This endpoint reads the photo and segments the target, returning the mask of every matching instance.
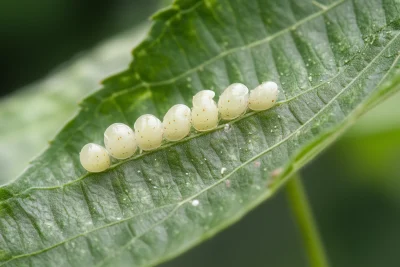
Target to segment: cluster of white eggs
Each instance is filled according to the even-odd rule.
[[[170,141],[177,141],[182,139],[189,135],[192,125],[196,131],[208,131],[217,127],[220,119],[225,120],[232,120],[244,114],[248,108],[255,111],[267,110],[275,105],[278,95],[278,85],[274,82],[265,82],[250,91],[245,85],[238,83],[234,83],[227,87],[221,95],[217,104],[214,100],[215,93],[210,90],[204,90],[197,93],[193,98],[193,106],[191,110],[187,105],[179,104],[172,106],[165,115],[162,122],[155,116],[148,114],[143,115],[138,118],[134,124],[134,132],[129,126],[122,123],[114,123],[107,128],[104,134],[104,140],[105,148],[99,145],[92,143],[86,144],[82,149],[80,153],[80,160],[83,167],[90,172],[102,172],[110,167],[110,156],[116,159],[125,159],[131,157],[136,151],[138,146],[142,151],[147,151],[155,149],[161,146],[163,139]]]

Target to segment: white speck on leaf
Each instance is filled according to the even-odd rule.
[[[195,199],[194,199],[191,204],[196,207],[197,206],[200,204],[199,200]]]
[[[278,176],[283,172],[283,168],[278,168],[276,169],[271,172],[271,176],[274,178]]]
[[[230,124],[225,124],[224,127],[224,131],[227,132],[229,131],[231,127],[230,128]]]
[[[222,167],[221,170],[221,174],[225,174],[224,173],[227,169],[224,167]]]

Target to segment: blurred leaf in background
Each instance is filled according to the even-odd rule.
[[[61,0],[53,1],[45,0],[31,1],[27,0],[19,1],[6,0],[0,2],[0,67],[0,96],[12,92],[16,88],[42,76],[48,77],[22,88],[14,94],[0,99],[0,184],[8,182],[11,177],[16,177],[27,165],[30,160],[46,147],[47,143],[78,108],[77,102],[92,91],[100,87],[100,80],[127,67],[132,58],[130,51],[144,37],[150,22],[143,23],[158,7],[166,5],[168,1],[146,0],[118,0],[110,2],[86,0]],[[90,51],[80,52],[88,49],[98,41],[108,38]],[[120,31],[125,31],[112,38],[108,37]]]
[[[136,24],[145,21],[160,5],[160,0],[120,0],[108,1],[86,0],[39,0],[35,1],[27,0],[16,1],[12,0],[1,0],[0,6],[0,96],[8,93],[41,77],[48,73],[61,63],[73,57],[77,52],[86,50],[102,40],[122,31],[130,29]]]
[[[21,89],[11,96],[0,99],[0,183],[6,183],[10,177],[16,177],[28,165],[28,161],[38,154],[46,147],[47,142],[51,140],[62,126],[78,109],[78,101],[95,89],[100,87],[99,83],[101,79],[125,68],[131,60],[130,50],[143,38],[148,28],[148,24],[142,24],[111,39],[99,45],[91,51],[78,56],[70,62],[65,64],[56,71],[43,80]]]

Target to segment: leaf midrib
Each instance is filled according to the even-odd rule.
[[[366,66],[363,70],[358,73],[358,75],[339,92],[323,107],[308,120],[286,137],[267,149],[241,164],[230,172],[225,176],[216,182],[201,190],[197,193],[177,203],[173,203],[157,207],[121,220],[98,227],[84,233],[74,236],[63,241],[38,251],[18,255],[0,264],[2,266],[7,263],[16,259],[36,255],[52,249],[82,236],[85,236],[102,229],[128,221],[136,217],[159,210],[164,209],[170,206],[176,205],[164,218],[149,227],[143,234],[136,236],[117,250],[114,250],[112,256],[114,256],[118,254],[139,238],[167,220],[183,205],[223,182],[239,170],[248,164],[267,153],[287,140],[311,122],[328,107],[354,83],[362,75],[371,67],[374,63],[400,35],[398,32],[384,47]],[[396,65],[400,57],[400,55],[398,55],[391,66],[378,83],[379,86],[385,79],[387,75]],[[323,83],[318,85],[303,92],[299,95],[309,92],[325,84],[328,80]],[[100,266],[110,258],[110,256],[108,256],[94,266]],[[271,190],[267,190],[262,197],[268,196],[274,192]],[[260,112],[253,112],[245,115],[248,117]],[[344,71],[338,73],[329,79],[334,79]],[[52,189],[50,188],[43,188],[29,188],[32,189]],[[223,125],[219,125],[219,129],[221,129]],[[296,96],[295,96],[292,100],[298,97]],[[174,145],[175,143],[170,143]]]

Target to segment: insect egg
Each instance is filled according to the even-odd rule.
[[[256,111],[265,110],[266,110],[272,107],[276,104],[278,96],[278,91],[279,93],[278,87],[276,83],[271,81],[269,81],[261,84],[255,88],[256,89],[251,90],[249,100],[249,108]]]
[[[99,145],[92,143],[90,143],[85,145],[82,149],[80,153],[80,161],[82,165],[87,171],[92,172],[101,172],[109,168],[110,164],[110,158],[108,153],[106,149]]]
[[[164,117],[163,122],[164,132],[164,136],[166,140],[173,141],[177,141],[183,138],[189,134],[191,126],[191,112],[190,108],[185,105],[181,104],[177,104],[170,108]]]
[[[231,120],[236,118],[246,112],[248,104],[248,100],[249,96],[248,94],[249,90],[244,84],[238,83],[234,83],[227,87],[221,95],[218,102],[218,108],[222,119],[227,120]]]
[[[202,90],[196,94],[193,98],[192,119],[192,123],[194,128],[199,131],[205,131],[210,130],[214,128],[218,125],[218,108],[213,98],[216,94],[210,90]]]
[[[137,145],[134,133],[132,129],[128,126],[122,123],[114,123],[107,128],[104,134],[104,143],[107,150],[111,156],[117,159],[125,159],[131,157],[137,149]]]
[[[146,114],[139,117],[136,121],[134,125],[136,140],[139,147],[143,150],[150,150],[155,149],[161,146],[163,135],[163,127],[161,122],[158,118],[150,114]]]

